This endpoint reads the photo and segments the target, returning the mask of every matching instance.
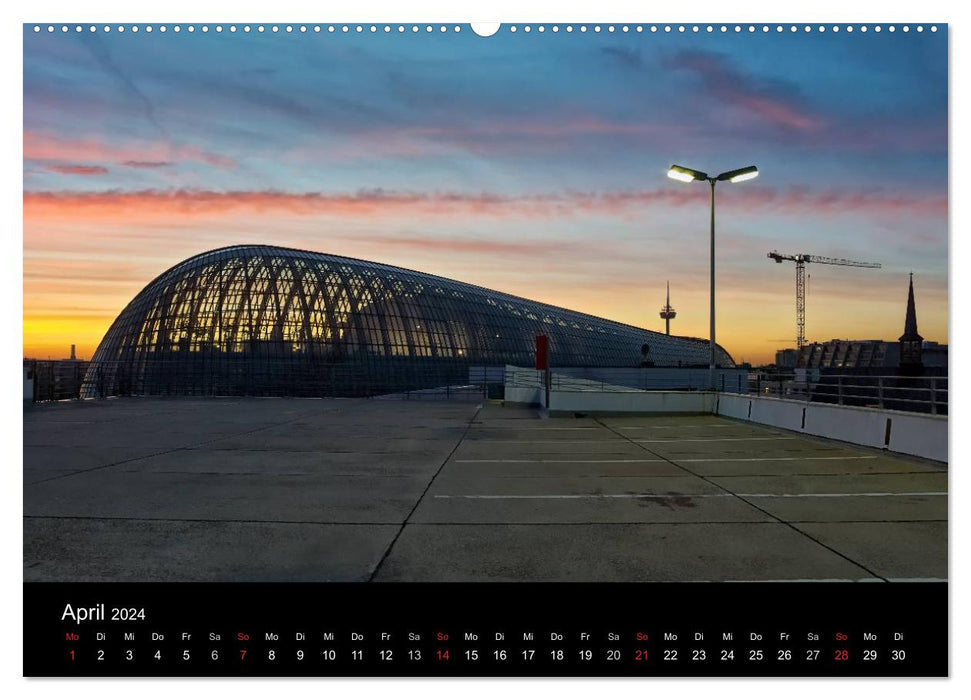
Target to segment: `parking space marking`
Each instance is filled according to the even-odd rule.
[[[671,443],[694,442],[717,442],[740,441],[765,441],[794,440],[801,439],[796,437],[776,436],[771,437],[741,437],[719,438],[684,438],[662,439],[631,439],[630,441],[636,443]]]
[[[754,493],[728,493],[706,494],[675,493],[661,494],[636,493],[614,494],[582,494],[512,495],[487,494],[465,495],[435,495],[434,498],[447,499],[480,499],[484,500],[521,499],[604,499],[608,498],[625,499],[652,499],[691,498],[731,498],[735,497],[764,498],[838,498],[861,497],[921,497],[946,496],[947,492],[863,492],[861,493],[816,493],[794,494]]]

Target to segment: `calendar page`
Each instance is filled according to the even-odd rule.
[[[948,676],[948,24],[936,23],[232,22],[29,22],[23,25],[23,509],[24,676],[272,676],[933,677]]]

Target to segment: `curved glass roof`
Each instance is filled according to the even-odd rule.
[[[643,345],[649,346],[647,357],[655,366],[708,366],[708,341],[662,334],[436,276],[379,263],[273,246],[241,245],[205,252],[175,265],[147,285],[119,315],[96,350],[87,379],[86,394],[365,395],[467,380],[469,366],[506,365],[533,366],[536,335],[549,335],[552,367],[638,367],[644,359]],[[719,347],[719,366],[735,366],[730,356]]]

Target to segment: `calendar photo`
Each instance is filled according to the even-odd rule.
[[[861,606],[909,595],[892,586],[941,586],[944,613],[927,623],[945,624],[948,565],[948,28],[946,24],[381,24],[27,23],[23,25],[23,577],[28,591],[57,591],[58,645],[87,619],[111,627],[112,601],[97,609],[98,586],[193,587],[215,610],[228,583],[262,601],[257,584],[310,597],[311,585],[340,584],[364,608],[450,583],[493,592],[528,585],[715,585],[755,586],[873,584],[853,593]],[[880,646],[880,672],[893,675],[907,663]],[[525,587],[517,604],[541,610],[545,596]],[[815,667],[793,646],[801,674]],[[178,674],[181,645],[165,668]]]

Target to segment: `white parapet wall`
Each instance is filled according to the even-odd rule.
[[[598,384],[609,386],[611,390],[657,390],[678,391],[707,390],[711,385],[711,377],[708,368],[649,367],[651,368],[553,368],[553,388],[568,390],[591,390]],[[715,370],[715,386],[725,391],[741,391],[748,384],[748,370],[732,368]]]
[[[714,411],[714,413],[728,417],[740,419],[749,419],[754,399],[748,395],[728,394],[721,393],[717,396]]]
[[[810,404],[805,406],[806,410],[805,427],[803,432],[810,434],[877,448],[885,448],[887,444],[887,422],[890,412],[884,410],[823,404]]]
[[[519,387],[511,386],[507,384],[504,390],[504,401],[511,404],[515,404],[542,405],[545,401],[545,391],[541,388]]]
[[[547,408],[552,413],[715,414],[802,433],[944,462],[948,460],[948,417],[871,408],[835,405],[753,395],[698,391],[632,390],[626,386],[606,383],[607,375],[587,378],[572,376],[564,382],[554,375]],[[509,366],[506,370],[505,398],[508,402],[543,406],[547,402],[543,372],[529,368],[517,368]]]
[[[668,414],[677,413],[707,414],[713,413],[714,395],[708,392],[645,391],[638,392],[559,391],[551,391],[549,409],[551,413],[561,412],[582,413],[633,413],[648,414],[653,413]]]
[[[948,445],[948,422],[946,417],[896,412],[887,412],[892,414],[892,427],[889,445],[891,451],[920,456],[944,462],[949,462]]]
[[[945,462],[948,460],[948,420],[946,416],[937,416],[879,409],[806,402],[768,397],[720,394],[715,402],[714,412],[723,416],[755,422],[798,432]]]

